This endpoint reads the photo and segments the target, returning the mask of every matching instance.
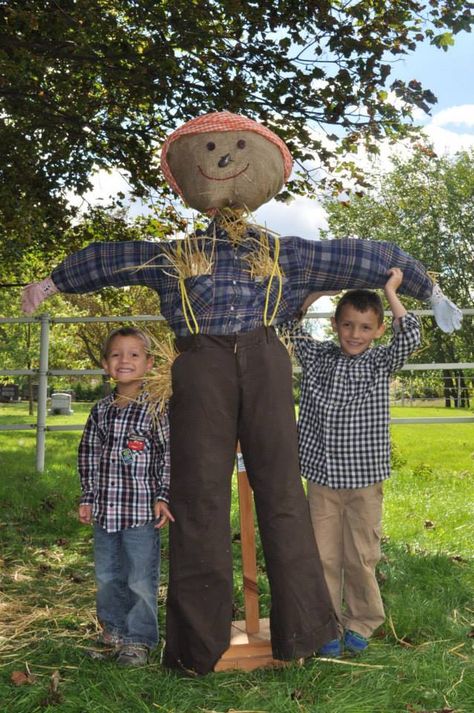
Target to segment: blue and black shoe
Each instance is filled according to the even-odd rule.
[[[346,630],[344,636],[343,642],[344,650],[353,655],[359,654],[365,650],[368,646],[368,640],[364,637],[356,632],[350,630]]]
[[[318,650],[317,655],[321,657],[333,658],[337,658],[341,657],[342,653],[342,642],[338,639],[333,639],[325,644]]]

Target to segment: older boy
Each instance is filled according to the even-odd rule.
[[[405,310],[396,293],[404,277],[401,269],[391,268],[384,292],[393,314],[394,337],[388,346],[371,347],[374,340],[382,336],[385,330],[382,301],[376,293],[365,290],[349,290],[339,301],[331,323],[339,339],[339,346],[331,341],[318,342],[298,327],[293,328],[291,334],[303,372],[299,421],[299,445],[302,474],[309,480],[308,496],[314,532],[331,598],[340,623],[339,637],[325,644],[319,651],[320,655],[339,657],[344,649],[352,654],[365,650],[371,633],[384,621],[384,610],[375,574],[375,567],[380,558],[380,544],[383,490],[381,482],[390,476],[389,385],[391,375],[400,368],[420,343],[420,331],[417,319]]]
[[[118,665],[137,666],[147,663],[149,651],[158,643],[157,606],[157,592],[160,568],[160,530],[169,520],[174,521],[168,507],[169,475],[169,430],[167,413],[155,421],[147,406],[142,387],[143,378],[153,364],[148,337],[141,331],[132,327],[125,327],[112,331],[103,348],[103,367],[116,384],[116,390],[93,406],[80,442],[78,464],[82,494],[79,509],[79,520],[85,524],[94,523],[94,548],[97,589],[96,599],[98,620],[103,628],[101,642],[117,654]]]

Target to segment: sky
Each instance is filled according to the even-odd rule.
[[[408,81],[415,78],[437,96],[438,100],[428,116],[419,110],[414,111],[415,122],[421,126],[438,154],[451,154],[463,148],[474,147],[474,35],[464,32],[455,37],[455,43],[447,52],[427,44],[419,45],[413,53],[396,60],[393,76]],[[326,228],[325,212],[315,196],[315,200],[297,198],[287,205],[272,200],[256,211],[254,215],[257,222],[283,235],[297,235],[309,239],[317,239],[321,228]],[[122,191],[127,193],[127,185],[118,173],[108,174],[101,172],[94,177],[94,190],[86,197],[89,202]],[[389,168],[390,158],[388,150],[383,150],[378,160],[381,168]]]
[[[421,126],[438,154],[452,154],[459,150],[474,147],[474,35],[464,32],[456,36],[454,45],[446,52],[428,44],[419,45],[415,52],[396,61],[397,66],[391,74],[405,81],[416,79],[421,82],[425,89],[430,89],[439,98],[428,116],[419,109],[414,112],[416,123]],[[324,210],[316,200],[297,198],[288,205],[272,201],[259,209],[256,213],[257,220],[283,235],[297,235],[309,239],[317,239],[320,228],[326,227]],[[379,159],[382,166],[389,167],[389,154],[383,151]]]

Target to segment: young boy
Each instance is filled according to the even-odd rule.
[[[298,429],[301,470],[308,481],[308,497],[315,536],[332,602],[339,620],[339,637],[325,644],[318,653],[324,656],[339,657],[344,650],[353,655],[364,650],[372,633],[384,620],[384,610],[375,574],[375,567],[380,558],[382,503],[382,481],[390,476],[389,385],[391,375],[400,368],[420,343],[420,330],[417,318],[406,311],[395,292],[404,279],[401,269],[391,268],[384,292],[393,314],[394,337],[388,346],[371,347],[373,340],[382,336],[385,330],[382,300],[376,293],[365,290],[347,291],[339,301],[332,322],[340,346],[330,341],[318,342],[296,325],[291,333],[296,355],[302,366],[302,383]]]
[[[169,475],[169,429],[167,413],[154,418],[146,402],[146,395],[142,390],[143,378],[153,365],[148,337],[141,331],[132,327],[125,327],[112,331],[103,347],[103,368],[116,383],[115,391],[94,405],[85,427],[79,448],[78,465],[82,495],[79,508],[79,520],[85,524],[94,523],[94,549],[97,589],[96,602],[98,619],[102,627],[101,643],[116,655],[120,666],[138,666],[147,663],[149,651],[158,644],[157,605],[157,592],[160,568],[160,529],[174,519],[168,507]]]

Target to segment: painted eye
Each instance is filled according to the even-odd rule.
[[[216,147],[215,143],[213,142],[208,142],[206,146],[206,147],[209,151],[213,151]]]
[[[246,141],[242,139],[241,139],[237,141],[237,146],[240,150],[241,149],[245,148],[246,144]]]

